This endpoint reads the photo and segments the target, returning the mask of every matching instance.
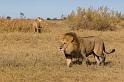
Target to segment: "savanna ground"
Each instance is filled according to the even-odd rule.
[[[59,51],[59,42],[61,35],[61,34],[72,31],[69,27],[58,22],[56,22],[53,26],[49,27],[49,31],[45,32],[39,34],[31,32],[6,32],[0,33],[0,82],[124,82],[124,33],[124,29],[120,29],[115,31],[94,31],[84,30],[74,31],[80,36],[88,36],[92,35],[101,37],[105,42],[107,51],[111,48],[115,48],[116,52],[112,54],[108,55],[106,60],[107,64],[104,66],[91,65],[87,67],[85,64],[79,65],[73,65],[73,67],[69,68],[66,65],[66,61],[62,52]],[[91,61],[95,61],[93,57],[89,56]]]

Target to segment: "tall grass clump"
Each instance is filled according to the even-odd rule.
[[[9,19],[11,20],[4,18],[0,18],[0,31],[3,32],[3,31],[10,32],[16,31],[21,32],[27,32],[34,31],[31,29],[33,29],[32,25],[33,21],[32,20],[22,19]]]
[[[77,29],[85,29],[94,30],[103,31],[110,30],[114,30],[116,29],[116,25],[121,21],[122,15],[120,12],[115,11],[108,9],[110,8],[104,7],[100,7],[96,9],[92,8],[82,9],[84,8],[78,7],[76,11],[72,11],[67,17],[67,22],[71,28],[75,30],[75,29],[79,30]]]

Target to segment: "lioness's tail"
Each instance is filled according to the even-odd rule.
[[[108,53],[108,51],[106,51],[105,46],[103,43],[103,49],[106,54],[110,54],[115,52],[115,49],[111,49]]]

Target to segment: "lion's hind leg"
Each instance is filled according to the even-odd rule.
[[[105,59],[106,57],[104,55],[100,56],[94,55],[95,58],[98,65],[105,65]]]
[[[105,59],[106,59],[105,55],[103,55],[99,57],[100,59],[100,63],[101,65],[105,65]]]
[[[95,55],[95,58],[98,66],[99,65],[101,64],[99,56]]]

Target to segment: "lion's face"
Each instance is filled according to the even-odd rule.
[[[39,17],[38,16],[35,20],[40,22],[44,20],[43,19]]]
[[[61,42],[60,49],[60,50],[65,52],[66,53],[70,54],[74,49],[73,42],[72,44],[73,38],[73,37],[69,35],[65,35],[62,40]]]
[[[79,59],[82,61],[82,58],[79,53],[79,46],[76,34],[72,32],[70,32],[65,34],[64,35],[64,36],[61,41],[61,43],[60,50],[63,51],[67,61],[67,66],[69,67],[75,62],[79,62]],[[80,57],[81,58],[79,58],[79,57]]]

